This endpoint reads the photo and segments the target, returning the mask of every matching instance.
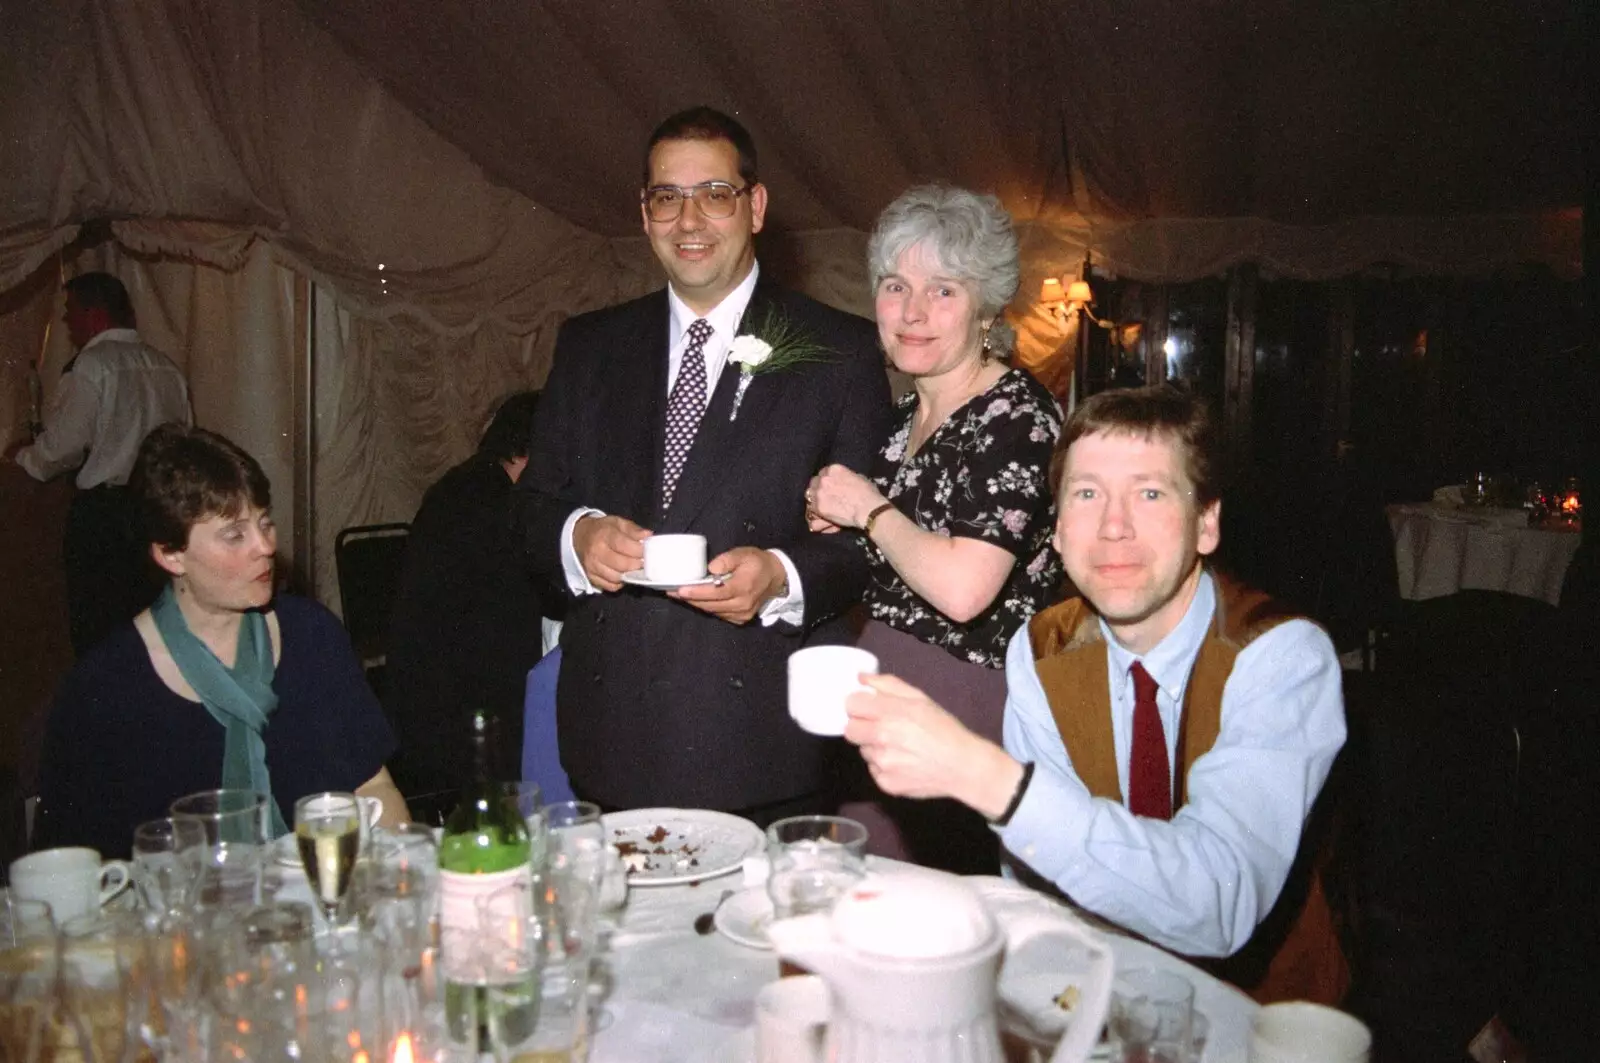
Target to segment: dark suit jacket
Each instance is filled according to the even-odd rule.
[[[537,582],[527,573],[518,535],[511,524],[511,479],[494,459],[477,455],[452,469],[428,490],[411,527],[405,567],[390,616],[384,703],[401,745],[391,768],[404,794],[417,795],[460,787],[474,772],[468,723],[473,710],[487,708],[498,721],[496,735],[501,754],[497,775],[511,780],[519,776],[525,677],[540,656],[542,599]]]
[[[806,531],[804,492],[811,475],[835,461],[863,472],[888,431],[890,389],[870,323],[774,286],[758,284],[744,320],[760,321],[772,305],[834,354],[829,360],[756,375],[731,421],[739,370],[731,362],[718,380],[666,515],[660,511],[660,469],[667,387],[669,309],[665,291],[567,321],[557,341],[554,367],[541,397],[528,466],[517,492],[533,567],[564,587],[560,557],[561,526],[577,506],[591,506],[661,533],[686,532],[706,535],[709,558],[737,546],[783,549],[799,571],[805,602],[805,631],[786,625],[730,624],[652,591],[624,587],[620,593],[580,596],[571,605],[562,637],[564,656],[557,696],[561,756],[577,791],[618,808],[657,805],[741,809],[795,797],[820,789],[822,743],[793,725],[786,708],[786,657],[804,644],[850,640],[841,615],[860,598],[868,574],[854,534],[816,535]]]

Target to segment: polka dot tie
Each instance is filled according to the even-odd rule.
[[[704,412],[706,403],[707,381],[704,348],[714,329],[703,319],[696,319],[688,329],[689,344],[684,354],[677,378],[668,399],[664,449],[662,505],[663,511],[669,507],[678,481]]]

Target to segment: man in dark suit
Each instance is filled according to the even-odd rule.
[[[541,655],[541,623],[546,597],[523,565],[520,539],[509,520],[511,491],[527,463],[527,447],[539,394],[525,391],[501,402],[474,455],[449,471],[427,491],[410,529],[405,566],[390,615],[383,702],[401,745],[391,769],[407,795],[418,796],[458,789],[474,770],[470,730],[470,715],[479,708],[489,710],[496,722],[496,777],[515,780],[520,774],[525,679]]]
[[[842,615],[859,598],[868,574],[853,536],[808,533],[804,492],[811,475],[831,461],[862,471],[887,434],[890,392],[871,324],[765,282],[755,261],[752,237],[763,225],[768,194],[757,178],[755,148],[743,126],[708,107],[667,118],[649,140],[641,205],[643,227],[670,280],[667,290],[570,320],[560,333],[518,496],[532,566],[575,593],[562,637],[564,655],[557,700],[561,758],[577,793],[611,808],[671,805],[738,811],[760,821],[823,807],[822,742],[800,731],[786,716],[786,660],[804,644],[849,641]],[[641,568],[644,539],[655,533],[704,534],[717,583],[664,592],[624,585],[623,577]],[[727,357],[735,336],[787,335],[772,363],[742,382],[740,365]],[[812,359],[781,365],[795,349],[806,349]]]

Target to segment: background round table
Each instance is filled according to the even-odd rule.
[[[1523,509],[1453,507],[1436,503],[1406,503],[1385,507],[1394,538],[1400,597],[1410,600],[1422,600],[1451,595],[1463,590],[1487,590],[1519,595],[1558,605],[1564,576],[1582,538],[1576,529],[1529,527]]]

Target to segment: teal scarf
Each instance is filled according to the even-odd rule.
[[[190,631],[170,583],[150,609],[157,628],[181,674],[200,697],[206,710],[226,731],[221,780],[221,788],[253,790],[267,794],[273,837],[289,832],[272,792],[262,732],[277,704],[277,696],[271,685],[275,670],[271,640],[265,618],[260,611],[246,611],[241,622],[234,667],[229,670],[207,646]]]

